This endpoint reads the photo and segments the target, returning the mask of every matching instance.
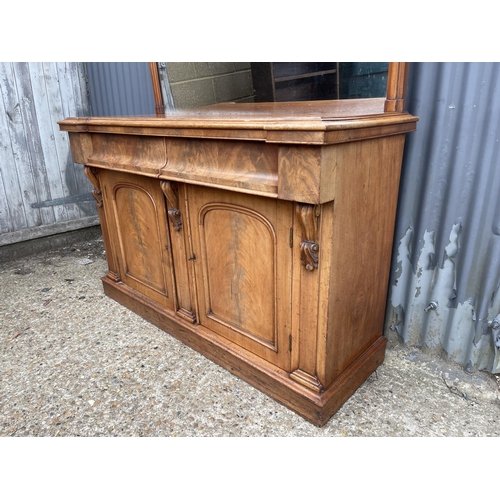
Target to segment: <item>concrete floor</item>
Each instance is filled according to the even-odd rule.
[[[52,245],[29,256],[29,245],[21,252],[4,250],[0,255],[0,436],[316,436],[500,436],[500,394],[497,376],[482,372],[468,374],[456,365],[427,355],[416,347],[402,346],[396,338],[389,339],[386,360],[324,427],[318,428],[105,296],[100,281],[107,269],[101,236],[96,231],[86,238],[64,239],[63,245]]]

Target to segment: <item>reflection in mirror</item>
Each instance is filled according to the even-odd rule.
[[[252,82],[255,93],[255,102],[277,102],[339,99],[339,63],[333,62],[328,63],[312,62],[266,62],[264,63],[251,63]]]
[[[349,62],[345,63],[333,62],[275,62],[273,63],[251,63],[252,82],[255,93],[255,102],[274,102],[299,101],[349,99],[384,97],[386,92],[388,68],[388,63]]]
[[[378,98],[385,97],[386,93],[389,63],[361,62],[328,62],[230,63],[204,63],[177,62],[164,64],[159,76],[160,82],[168,82],[166,86],[175,110],[198,108],[220,103],[281,102]]]
[[[388,62],[348,62],[339,64],[340,68],[339,76],[340,86],[340,99],[348,99],[371,98],[385,97],[387,88]]]

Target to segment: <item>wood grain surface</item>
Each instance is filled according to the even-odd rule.
[[[383,113],[384,101],[355,103],[279,103],[244,106],[228,104],[212,107],[209,111],[163,118],[65,120],[60,127],[71,132],[75,157],[85,160],[103,224],[110,271],[103,281],[106,293],[316,424],[322,426],[383,360],[386,341],[382,335],[400,172],[405,134],[414,129],[417,118],[402,112]]]

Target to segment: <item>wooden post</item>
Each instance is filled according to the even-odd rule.
[[[162,117],[165,113],[164,107],[163,98],[161,91],[159,76],[158,70],[156,62],[149,62],[150,67],[151,77],[155,102],[156,117]]]
[[[408,69],[408,63],[398,62],[389,63],[388,79],[386,99],[384,109],[385,112],[402,112],[404,109],[406,92]]]

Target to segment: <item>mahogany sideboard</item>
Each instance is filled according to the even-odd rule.
[[[93,185],[101,223],[109,271],[102,279],[106,294],[317,425],[323,425],[384,360],[386,340],[382,334],[401,164],[405,134],[415,130],[417,118],[401,111],[384,111],[385,99],[318,101],[295,103],[225,104],[158,117],[108,118],[69,118],[59,123],[61,131],[68,131],[74,162],[82,164]]]

